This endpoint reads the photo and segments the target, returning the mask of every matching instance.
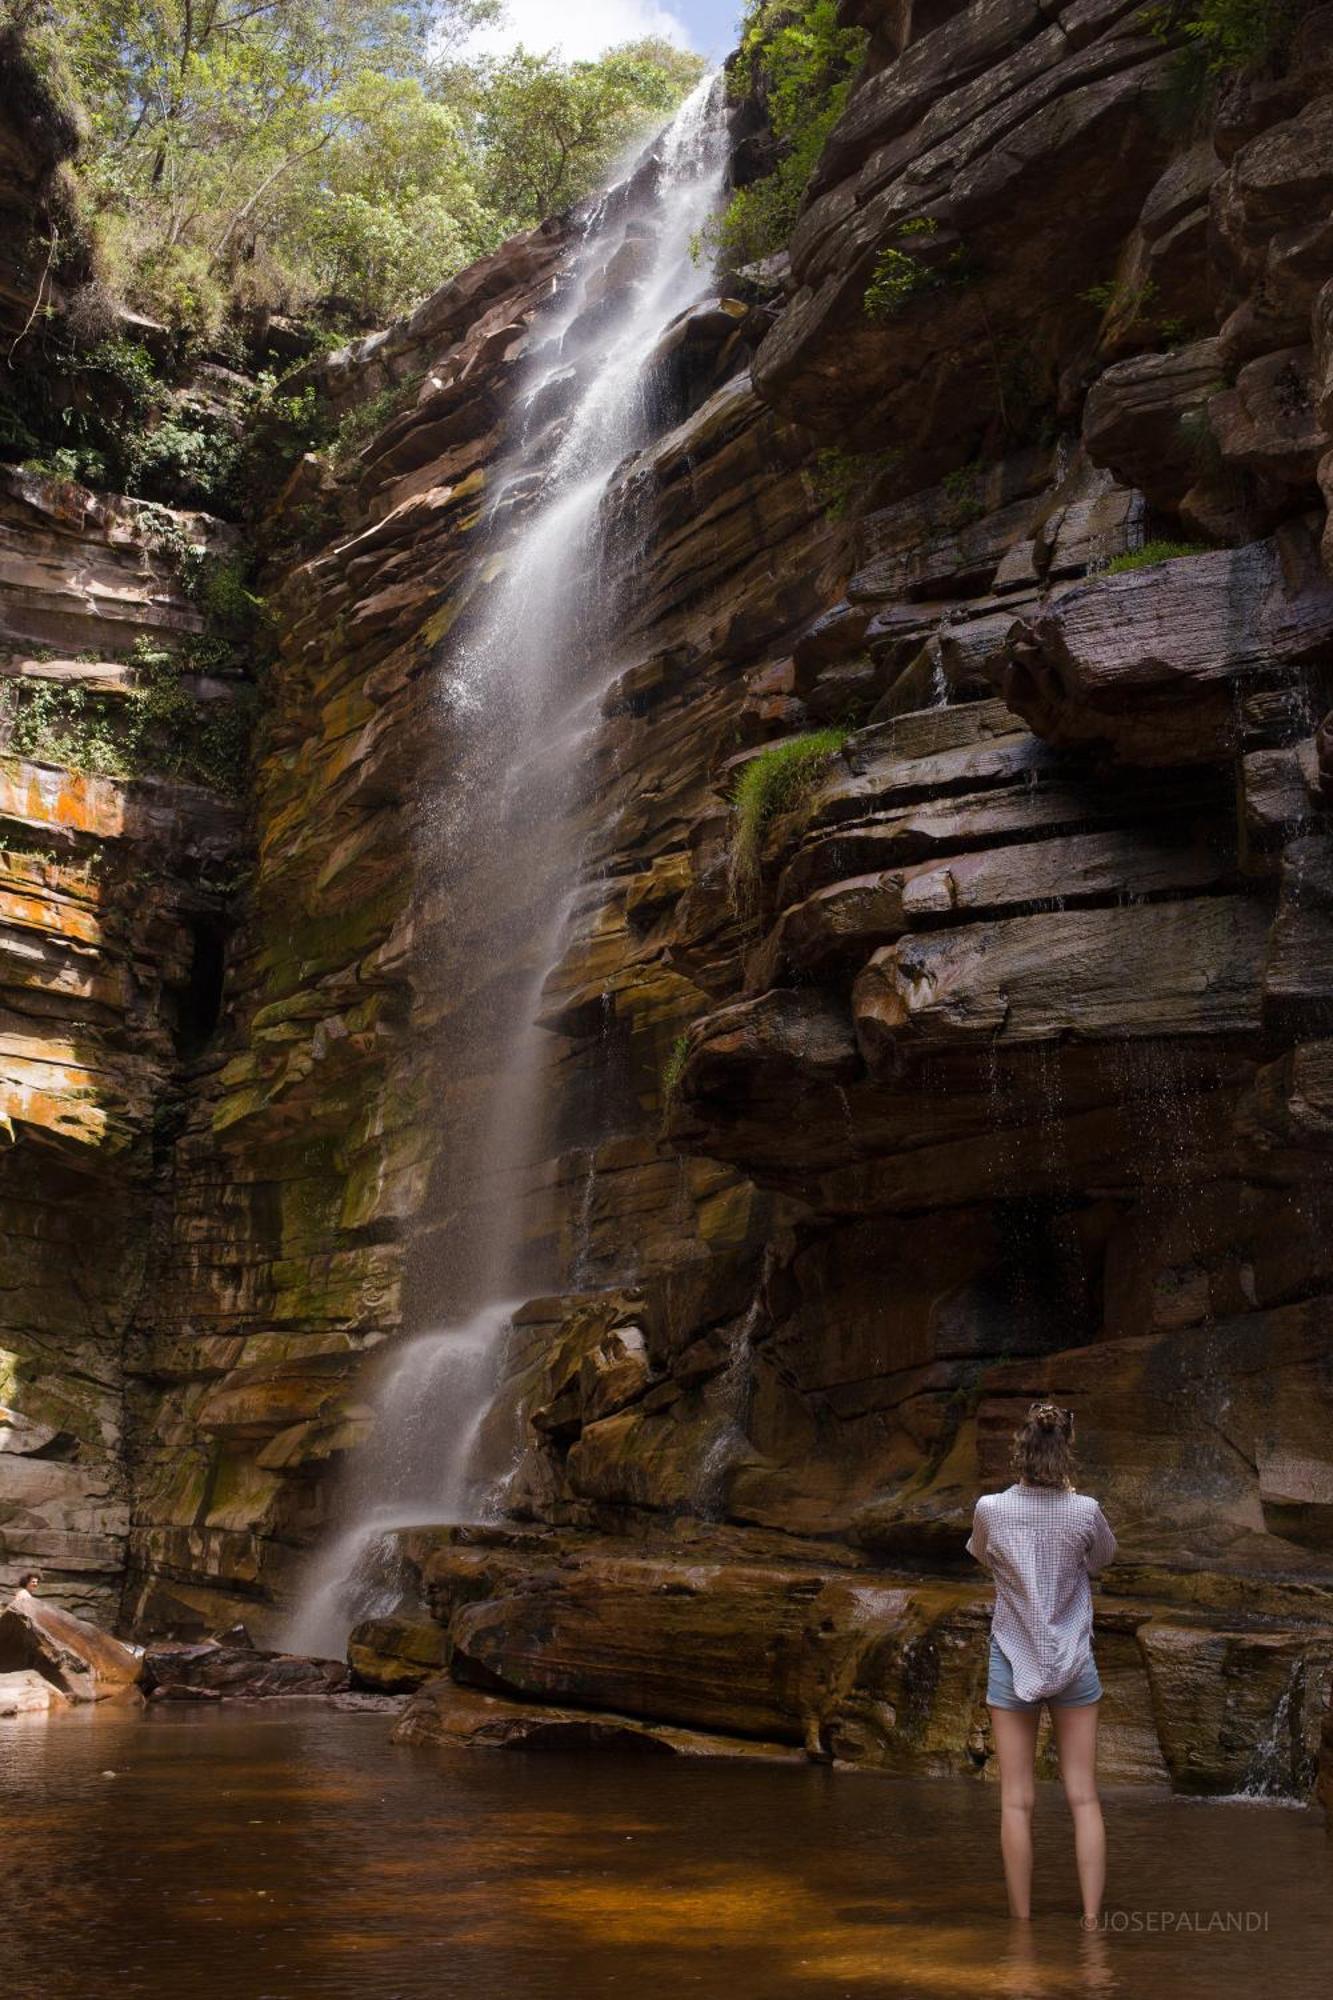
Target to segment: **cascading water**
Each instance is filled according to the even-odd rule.
[[[383,1356],[375,1400],[375,1433],[349,1478],[344,1511],[347,1525],[323,1548],[310,1570],[285,1643],[294,1651],[330,1656],[341,1652],[350,1628],[361,1619],[389,1612],[401,1593],[393,1538],[396,1530],[430,1521],[465,1522],[477,1519],[481,1502],[472,1473],[477,1436],[494,1388],[500,1341],[509,1324],[512,1306],[499,1303],[464,1326],[406,1338]]]
[[[726,153],[721,82],[704,78],[632,176],[593,205],[553,307],[538,321],[511,417],[512,444],[482,531],[472,590],[440,665],[440,727],[446,738],[448,778],[422,816],[422,876],[447,917],[454,963],[469,968],[442,1012],[451,1075],[474,1081],[466,1144],[453,1147],[422,1292],[446,1323],[397,1343],[380,1365],[373,1430],[346,1483],[343,1530],[313,1564],[287,1640],[296,1651],[340,1652],[350,1625],[393,1602],[392,1530],[412,1524],[477,1521],[493,1503],[500,1467],[487,1464],[484,1442],[515,1299],[559,1281],[550,1256],[535,1255],[526,1230],[527,1179],[544,1152],[543,1033],[536,1020],[542,987],[557,958],[577,879],[580,778],[600,698],[615,671],[619,579],[609,497],[617,469],[661,427],[652,359],[671,323],[698,298],[705,283],[693,247],[723,193]]]

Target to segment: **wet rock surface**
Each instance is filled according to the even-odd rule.
[[[392,1617],[364,1621],[353,1629],[348,1639],[348,1662],[354,1687],[392,1695],[412,1692],[441,1671],[447,1660],[446,1636],[440,1627],[430,1620]]]
[[[793,1755],[896,1772],[968,1773],[986,1770],[994,1756],[984,1695],[988,1592],[969,1576],[931,1579],[856,1559],[832,1568],[809,1549],[794,1563],[763,1538],[703,1530],[686,1551],[663,1535],[649,1548],[559,1535],[525,1551],[504,1535],[409,1540],[410,1560],[448,1638],[452,1667],[413,1696],[395,1730],[397,1741],[506,1747],[670,1747],[685,1755]],[[1320,1754],[1323,1690],[1333,1657],[1327,1630],[1303,1615],[1277,1622],[1253,1607],[1219,1620],[1204,1607],[1108,1590],[1099,1599],[1094,1639],[1105,1692],[1101,1762],[1109,1782],[1157,1784],[1196,1794],[1288,1795],[1309,1790]],[[866,1524],[865,1540],[884,1548],[890,1539],[883,1521]]]
[[[313,1659],[220,1642],[183,1645],[157,1644],[147,1647],[143,1664],[143,1685],[151,1700],[207,1700],[329,1696],[344,1692],[350,1683],[344,1662]]]

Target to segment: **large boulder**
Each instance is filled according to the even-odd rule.
[[[142,1659],[135,1651],[85,1621],[20,1591],[0,1617],[0,1675],[35,1672],[74,1701],[97,1701],[136,1686],[142,1674]]]
[[[1327,1637],[1313,1639],[1308,1630],[1199,1629],[1156,1619],[1138,1628],[1137,1638],[1147,1671],[1161,1746],[1176,1791],[1230,1795],[1307,1797],[1315,1780],[1324,1709],[1319,1693],[1333,1658]]]
[[[365,1620],[352,1631],[348,1643],[348,1657],[353,1685],[389,1694],[410,1693],[439,1672],[446,1662],[446,1632],[431,1620],[393,1616]]]
[[[1211,397],[1208,404],[1208,424],[1222,459],[1229,465],[1238,466],[1280,486],[1311,487],[1315,482],[1319,462],[1330,441],[1317,416],[1310,347],[1297,346],[1259,357],[1240,370],[1233,388]]]
[[[1321,95],[1302,108],[1298,114],[1261,133],[1244,146],[1211,190],[1212,226],[1219,262],[1243,301],[1222,329],[1223,350],[1231,365],[1303,341],[1308,335],[1311,308],[1324,278],[1333,232],[1330,228],[1328,202],[1333,183],[1333,96]]]

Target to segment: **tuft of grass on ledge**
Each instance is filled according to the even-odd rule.
[[[759,898],[761,845],[768,826],[780,815],[795,811],[808,801],[850,733],[846,728],[828,727],[768,747],[744,765],[739,772],[731,798],[733,821],[729,874],[733,901],[738,911],[753,909]]]
[[[664,1130],[669,1121],[689,1055],[689,1032],[682,1031],[674,1039],[660,1072],[659,1089],[661,1125]]]
[[[1147,542],[1139,549],[1126,552],[1111,559],[1101,573],[1105,575],[1120,574],[1156,564],[1209,552],[1206,544],[1164,539],[1154,539]]]

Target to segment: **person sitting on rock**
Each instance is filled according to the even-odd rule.
[[[30,1598],[41,1581],[41,1573],[34,1570],[22,1575],[13,1596],[12,1602],[19,1607]]]

